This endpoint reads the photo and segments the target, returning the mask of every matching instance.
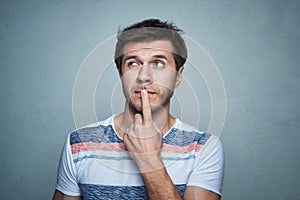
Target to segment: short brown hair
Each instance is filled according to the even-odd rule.
[[[163,22],[158,19],[148,19],[143,21],[136,23],[123,29],[118,31],[116,47],[115,48],[115,54],[114,58],[116,66],[120,73],[121,73],[123,53],[124,47],[127,43],[146,42],[151,42],[157,40],[166,40],[170,41],[173,47],[173,55],[176,65],[177,70],[182,66],[183,66],[186,61],[187,55],[187,49],[184,41],[180,34],[183,31],[172,23],[166,22],[168,21]]]

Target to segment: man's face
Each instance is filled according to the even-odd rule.
[[[132,108],[137,112],[141,112],[142,101],[141,100],[141,90],[145,88],[148,92],[150,104],[153,111],[161,107],[168,108],[170,99],[173,94],[174,88],[177,87],[181,80],[183,67],[176,71],[176,66],[173,54],[173,48],[170,41],[160,40],[148,42],[129,43],[125,45],[122,62],[121,75],[123,90],[127,103],[129,103],[130,108]]]

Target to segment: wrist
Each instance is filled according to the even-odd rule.
[[[161,157],[160,155],[156,155],[156,153],[147,153],[149,154],[144,154],[140,156],[135,160],[137,166],[141,174],[142,173],[147,173],[157,171],[162,169],[165,167]]]

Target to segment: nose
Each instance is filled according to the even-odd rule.
[[[139,70],[137,78],[137,82],[140,84],[147,83],[152,83],[153,79],[152,81],[152,71],[151,67],[150,67],[145,64],[143,64],[141,68]]]

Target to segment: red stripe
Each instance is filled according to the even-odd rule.
[[[79,143],[71,145],[71,150],[73,155],[74,154],[81,152],[90,151],[94,151],[98,150],[103,151],[124,152],[126,151],[124,143],[102,143],[86,142],[82,142],[84,143]],[[181,147],[167,144],[163,144],[162,151],[168,153],[178,153],[185,154],[190,152],[193,151],[199,152],[202,146],[196,142],[195,142],[183,147]]]
[[[202,146],[202,145],[196,143],[198,142],[193,142],[195,143],[192,143],[186,146],[182,147],[166,144],[163,144],[162,150],[163,152],[172,153],[181,153],[183,154],[188,153],[192,151],[194,151],[199,152]]]
[[[84,143],[79,143],[71,145],[71,148],[72,154],[79,153],[79,152],[92,151],[100,150],[105,151],[123,152],[125,152],[125,147],[124,143],[100,143],[86,142],[82,142]]]

